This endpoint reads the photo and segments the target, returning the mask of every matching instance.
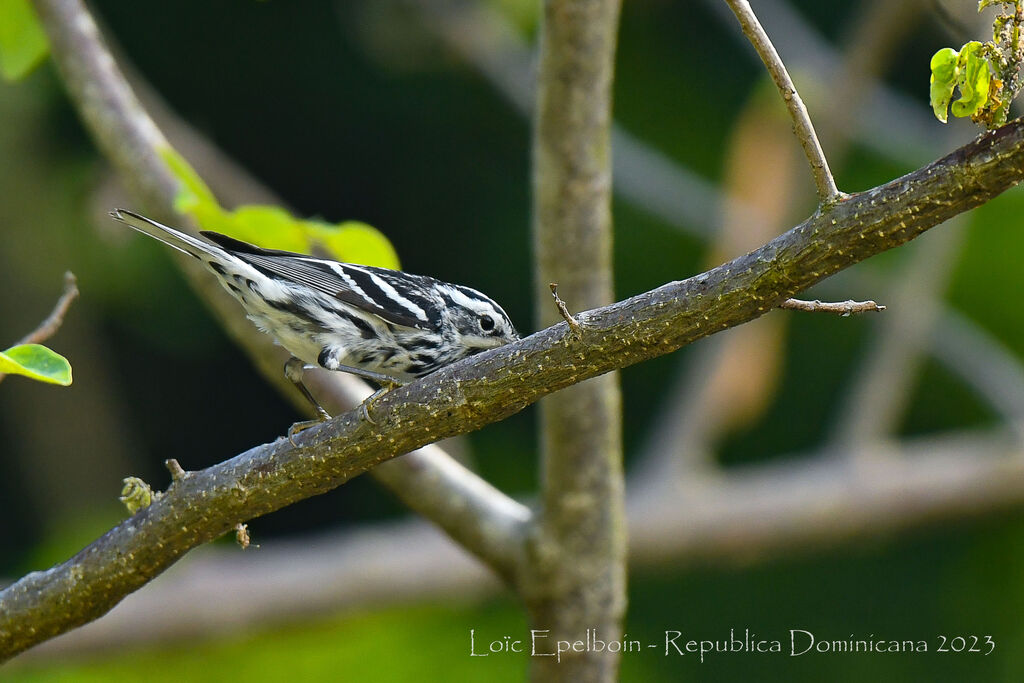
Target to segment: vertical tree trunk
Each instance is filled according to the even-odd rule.
[[[621,436],[621,403],[617,374],[608,374],[572,387],[541,402],[543,476],[541,516],[530,549],[522,587],[534,629],[549,630],[546,640],[538,640],[538,651],[554,650],[556,641],[583,641],[583,651],[568,651],[558,657],[532,657],[533,680],[599,681],[615,679],[619,655],[594,646],[593,640],[617,641],[625,606],[625,536]],[[612,75],[619,10],[619,0],[545,0],[542,31],[534,151],[534,238],[537,264],[536,295],[539,328],[558,321],[548,284],[557,281],[560,294],[574,312],[613,302],[610,139]]]

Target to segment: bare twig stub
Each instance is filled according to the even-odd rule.
[[[825,204],[842,196],[838,189],[807,111],[784,64],[750,6],[747,0],[725,0],[740,22],[745,34],[754,46],[778,88],[794,123],[794,131],[802,146],[811,168],[820,201]]]
[[[869,312],[880,312],[886,310],[886,306],[879,304],[872,300],[859,302],[851,300],[839,302],[824,302],[817,300],[812,301],[790,298],[780,303],[779,308],[809,312],[821,312],[841,315],[845,317],[854,314]]]
[[[574,334],[580,334],[582,330],[582,326],[570,313],[565,303],[557,293],[557,283],[550,283],[549,287],[559,313],[568,324]]]
[[[165,466],[170,473],[173,481],[179,481],[183,479],[187,476],[187,473],[176,459],[173,458],[165,460]]]
[[[251,541],[248,531],[247,524],[243,523],[238,523],[235,527],[236,539],[237,543],[243,550],[249,548]]]

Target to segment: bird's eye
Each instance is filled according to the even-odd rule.
[[[494,329],[495,325],[495,321],[491,316],[487,315],[482,315],[480,318],[479,323],[482,330],[486,331],[490,331]]]

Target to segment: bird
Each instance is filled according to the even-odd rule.
[[[289,437],[331,417],[302,381],[304,371],[312,367],[350,373],[380,386],[359,408],[363,417],[372,423],[368,410],[375,399],[385,392],[468,356],[518,340],[519,336],[509,316],[495,301],[473,288],[396,270],[341,262],[298,253],[262,248],[213,231],[200,231],[203,240],[126,209],[115,209],[109,215],[126,225],[202,262],[244,310],[249,320],[291,354],[283,373],[317,412],[317,419],[295,423],[289,430]]]

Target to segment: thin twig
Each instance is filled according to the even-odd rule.
[[[841,197],[806,109],[785,66],[763,28],[746,0],[726,0],[739,21],[745,34],[754,46],[778,88],[794,122],[794,131],[802,146],[811,168],[820,202],[829,203]]]
[[[581,334],[582,330],[582,326],[570,313],[565,303],[557,293],[557,283],[550,283],[549,286],[557,308],[559,313],[568,324],[574,334]]]
[[[34,330],[17,342],[19,344],[25,344],[40,343],[54,336],[62,324],[65,316],[71,304],[79,295],[76,277],[72,272],[68,271],[64,274],[64,289],[54,308],[48,317]]]
[[[967,126],[941,130],[933,124],[934,117],[926,104],[898,92],[876,79],[865,91],[864,96],[853,104],[857,109],[849,134],[855,136],[859,144],[883,158],[914,167],[919,166],[939,151],[966,142],[973,134]],[[803,75],[814,78],[822,90],[828,92],[835,89],[832,84],[840,82],[844,59],[834,46],[834,39],[827,38],[805,19],[789,0],[757,0],[758,9],[762,22],[771,28],[772,35],[786,35],[786,49],[789,65]],[[730,8],[720,0],[703,0],[703,4],[730,28],[738,28],[737,37],[744,33]],[[756,50],[750,49],[748,56],[760,63]],[[958,140],[950,143],[950,132]],[[744,47],[750,42],[742,35]]]
[[[790,298],[779,304],[778,308],[810,312],[822,312],[840,315],[844,317],[867,312],[880,312],[886,310],[886,306],[877,303],[871,300],[861,302],[850,300],[839,302],[824,302],[817,300],[812,301]]]
[[[932,114],[881,82],[873,68],[865,68],[864,61],[877,65],[868,57],[851,66],[858,54],[885,55],[892,37],[891,30],[881,35],[872,28],[887,11],[880,2],[867,10],[872,18],[860,21],[850,41],[852,49],[841,58],[834,48],[784,0],[758,0],[760,18],[772,33],[786,36],[790,65],[820,82],[838,79],[861,95],[851,100],[845,88],[836,98],[849,100],[842,106],[834,106],[822,113],[833,116],[853,112],[846,127],[825,121],[837,135],[829,150],[834,162],[848,135],[875,153],[903,165],[916,166],[937,150],[954,146],[958,129],[948,129],[954,135],[938,136],[928,122]],[[713,233],[724,205],[731,204],[730,212],[737,212],[740,206],[748,218],[759,213],[701,178],[616,124],[613,128],[614,169],[616,194],[678,229],[703,237]],[[448,0],[407,0],[409,5],[419,10],[425,26],[481,73],[521,112],[529,112],[533,99],[532,49],[501,13],[488,6]],[[1008,355],[1003,360],[1018,371],[1004,375],[991,354],[966,351],[959,354],[978,364],[990,363],[987,372],[970,375],[980,396],[1006,416],[1005,395],[1012,378],[1021,376],[1021,365]],[[955,373],[963,367],[949,338],[937,330],[934,344],[944,344],[944,349],[935,356]],[[720,0],[704,1],[729,28],[740,28],[731,10]],[[681,436],[692,429],[672,415],[664,421],[665,428]],[[703,366],[681,381],[703,387],[710,371]],[[976,330],[979,344],[998,345],[998,341],[983,330]],[[1000,384],[988,385],[977,382],[981,378],[1004,378]],[[906,9],[901,3],[897,21],[903,26]],[[862,272],[865,286],[880,286]],[[674,388],[671,395],[688,396],[682,388]],[[853,81],[832,74],[857,74]],[[820,122],[818,127],[826,143],[830,141]],[[706,346],[697,353],[708,355]],[[755,50],[748,54],[758,61]],[[829,287],[842,291],[842,285]]]
[[[50,314],[39,326],[19,340],[15,345],[32,344],[39,344],[55,335],[63,323],[66,314],[72,302],[78,297],[79,293],[76,282],[76,278],[72,272],[67,271],[64,276],[64,287],[63,292],[56,303],[54,308]],[[5,373],[0,373],[0,382],[6,377]]]

